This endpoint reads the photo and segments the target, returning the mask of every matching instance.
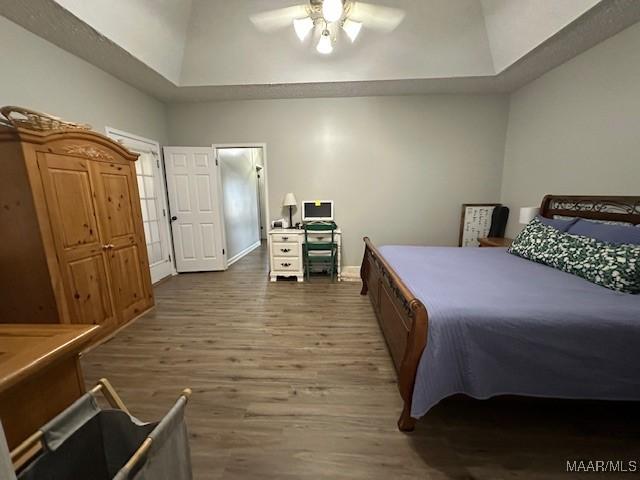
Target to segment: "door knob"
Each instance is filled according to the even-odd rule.
[[[171,219],[171,221],[175,221],[177,220],[177,216],[172,216]]]

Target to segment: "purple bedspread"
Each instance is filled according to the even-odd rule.
[[[379,250],[409,288],[426,306],[429,317],[427,346],[421,357],[413,395],[412,416],[418,418],[445,397],[459,393],[482,399],[501,394],[515,394],[533,396],[622,400],[640,400],[640,295],[623,294],[598,286],[578,277],[509,254],[503,248],[475,248],[383,246]]]

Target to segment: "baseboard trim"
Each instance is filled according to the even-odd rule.
[[[175,276],[178,275],[178,272],[174,270],[174,271],[165,276],[158,280],[152,283],[152,286],[155,287],[169,280]]]
[[[341,280],[349,282],[357,282],[361,281],[360,274],[360,266],[343,266],[341,270]]]
[[[227,267],[231,266],[231,265],[239,260],[254,250],[260,247],[261,245],[261,241],[259,241],[235,255],[231,258],[227,260]]]

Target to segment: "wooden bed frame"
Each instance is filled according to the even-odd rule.
[[[400,394],[404,402],[403,410],[397,423],[400,430],[406,432],[414,430],[416,420],[410,416],[415,377],[420,359],[427,342],[428,322],[428,308],[414,296],[398,275],[386,261],[368,237],[364,237],[365,251],[360,273],[363,284],[361,294],[365,295],[368,293],[396,369]],[[570,196],[548,195],[543,198],[540,210],[541,215],[548,218],[558,215],[608,221],[622,221],[640,225],[640,196]]]

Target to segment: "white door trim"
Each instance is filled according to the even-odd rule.
[[[262,172],[264,176],[264,191],[265,205],[264,209],[266,213],[265,223],[264,228],[268,232],[271,223],[269,219],[270,214],[269,203],[268,165],[267,142],[239,142],[237,143],[216,143],[212,144],[215,158],[218,159],[218,149],[235,148],[262,148],[263,165]],[[218,188],[219,192],[222,192],[221,175],[218,175],[218,179],[219,183]],[[241,256],[236,256],[237,258],[234,257],[234,262],[241,258]],[[248,253],[260,245],[257,245],[247,252],[242,254]],[[223,223],[223,233],[225,233],[225,240],[227,235],[224,231],[224,221]],[[226,239],[225,241],[225,249],[226,247]]]
[[[120,143],[126,144],[127,140],[148,146],[150,151],[155,151],[157,155],[159,166],[161,192],[159,196],[162,208],[165,213],[161,218],[159,223],[161,230],[161,235],[169,252],[169,263],[166,267],[162,269],[158,278],[153,278],[153,282],[155,283],[171,275],[176,275],[174,248],[169,222],[169,213],[163,152],[160,146],[159,142],[121,130],[112,127],[106,126],[105,130],[108,137]]]

